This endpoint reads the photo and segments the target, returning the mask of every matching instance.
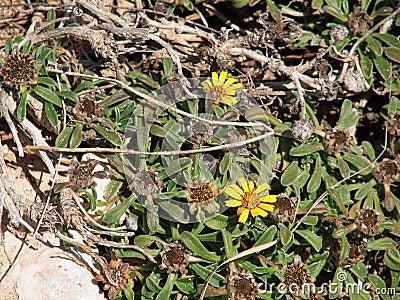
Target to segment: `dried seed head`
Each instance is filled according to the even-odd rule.
[[[387,123],[387,126],[389,134],[399,137],[400,135],[400,111],[397,111],[396,114],[391,115],[391,116]]]
[[[340,41],[344,39],[348,36],[349,32],[349,31],[345,26],[341,25],[335,25],[331,30],[331,39],[335,41]]]
[[[348,26],[350,29],[350,34],[354,37],[357,33],[361,33],[369,29],[370,29],[373,24],[373,19],[369,16],[365,10],[361,10],[357,7],[354,7],[354,12],[349,15],[348,20]]]
[[[294,138],[303,140],[304,141],[310,138],[313,133],[313,127],[310,121],[309,121],[302,119],[303,120],[298,120],[293,123],[292,128],[292,134]]]
[[[362,74],[355,69],[353,68],[349,70],[348,71],[344,78],[344,85],[345,89],[351,92],[358,93],[363,91],[364,83],[364,78]]]
[[[325,145],[328,153],[331,154],[335,152],[347,152],[350,150],[350,146],[353,142],[353,140],[347,130],[341,130],[335,127],[329,132],[325,132],[324,143]]]
[[[372,173],[377,180],[381,183],[390,184],[395,181],[399,179],[400,175],[400,167],[399,163],[395,160],[387,159],[389,158],[384,158],[378,165],[373,168]]]
[[[93,172],[94,164],[97,164],[92,162],[85,163],[87,162],[81,162],[81,163],[76,160],[73,160],[72,165],[73,165],[71,169],[69,171],[69,180],[71,184],[72,188],[77,189],[85,188],[88,187],[93,184],[94,180]]]
[[[227,288],[229,299],[234,300],[250,300],[255,299],[258,295],[258,290],[259,284],[257,284],[253,275],[249,271],[242,269],[240,274],[236,274],[227,276]]]
[[[187,130],[189,134],[189,140],[193,143],[197,145],[205,144],[213,135],[213,127],[208,124],[203,122],[195,121],[191,121],[187,127]]]
[[[113,299],[118,295],[119,291],[128,289],[128,281],[132,281],[130,278],[130,267],[128,263],[123,263],[118,260],[111,260],[108,264],[108,272],[111,280],[106,276],[102,274],[95,276],[95,280],[100,281],[104,283],[104,290],[108,290],[108,298]],[[109,282],[113,280],[115,282]]]
[[[178,242],[173,242],[175,243],[170,244],[161,251],[162,264],[160,265],[160,269],[167,269],[167,273],[175,273],[179,271],[183,276],[188,272],[187,267],[190,255],[191,255],[191,251]]]
[[[138,225],[136,220],[134,218],[127,216],[125,220],[125,223],[128,230],[135,231],[138,229]]]
[[[313,279],[309,273],[307,266],[302,263],[299,255],[295,255],[293,264],[290,266],[284,266],[283,269],[284,273],[283,278],[283,284],[293,295],[297,297],[303,295],[305,285],[312,283]]]
[[[55,232],[56,230],[56,225],[61,223],[59,222],[61,222],[59,214],[57,212],[57,207],[50,203],[47,207],[46,211],[44,211],[45,205],[45,203],[38,202],[33,204],[33,205],[30,209],[30,216],[33,221],[37,223],[38,223],[43,213],[44,213],[41,228],[51,232]]]
[[[27,85],[33,81],[36,77],[36,73],[35,64],[33,59],[30,55],[22,53],[15,53],[17,54],[10,55],[5,57],[3,67],[1,73],[4,77],[4,81],[9,84],[14,85]]]
[[[221,206],[215,201],[215,197],[222,192],[218,187],[214,186],[212,181],[208,181],[203,183],[196,181],[192,183],[189,183],[187,188],[188,190],[188,195],[187,199],[189,206],[189,211],[192,215],[197,209],[197,213],[196,217],[199,222],[201,221],[201,214],[203,207],[210,215],[218,211]]]
[[[139,168],[137,173],[135,174],[131,184],[130,187],[133,187],[139,194],[144,195],[149,195],[155,193],[158,189],[163,188],[164,185],[163,182],[158,179],[157,174],[154,170],[150,169]]]
[[[275,221],[280,223],[288,221],[292,223],[294,219],[295,207],[296,198],[289,198],[287,195],[283,194],[277,196],[277,200],[274,204],[275,208],[274,209],[270,214],[270,215]]]
[[[358,209],[354,212],[356,212],[357,216],[355,220],[355,223],[358,229],[363,233],[367,235],[373,235],[377,233],[379,229],[379,223],[380,225],[379,217],[380,213],[374,210],[367,207],[366,207],[362,209]]]
[[[344,259],[339,259],[339,265],[344,266],[351,266],[363,261],[365,257],[364,253],[364,249],[367,247],[367,243],[365,242],[361,239],[353,234],[351,234],[347,236],[347,239],[350,247],[349,252],[349,256]],[[342,245],[341,240],[339,240],[339,244]]]

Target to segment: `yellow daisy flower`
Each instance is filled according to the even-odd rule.
[[[220,100],[221,101],[230,106],[231,106],[237,103],[237,99],[235,97],[236,92],[238,88],[243,88],[243,84],[236,79],[231,77],[227,78],[229,72],[222,71],[219,76],[217,72],[212,72],[212,79],[204,81],[203,91],[209,93],[213,93],[215,98],[214,100],[214,104],[219,104]]]
[[[239,223],[245,223],[248,218],[250,212],[253,217],[259,216],[264,217],[268,216],[268,212],[272,212],[274,209],[274,205],[268,203],[274,203],[277,199],[277,195],[259,195],[263,192],[270,188],[269,184],[265,183],[262,184],[255,189],[254,182],[253,180],[247,181],[243,178],[239,178],[238,181],[241,187],[235,184],[232,184],[226,187],[224,191],[227,195],[233,198],[225,201],[226,206],[231,207],[239,207],[237,213],[239,217]]]

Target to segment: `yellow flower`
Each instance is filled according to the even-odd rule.
[[[268,212],[272,212],[274,209],[274,205],[268,203],[274,203],[277,199],[277,195],[259,195],[261,193],[270,188],[270,187],[267,183],[263,183],[255,189],[254,182],[253,180],[247,181],[243,178],[239,178],[238,180],[243,190],[236,184],[228,185],[224,191],[224,193],[235,199],[230,199],[224,202],[228,207],[239,207],[237,213],[239,217],[239,223],[245,223],[248,217],[250,212],[253,217],[259,216],[264,217],[268,216]]]
[[[230,106],[234,105],[237,101],[236,97],[235,99],[236,89],[243,88],[243,84],[239,82],[234,78],[227,78],[229,72],[222,71],[219,76],[217,72],[212,72],[212,79],[204,81],[204,85],[203,90],[208,93],[213,93],[215,98],[214,100],[214,104],[219,104],[220,100],[221,101]]]

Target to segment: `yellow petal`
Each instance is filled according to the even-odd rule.
[[[239,183],[242,187],[244,192],[248,192],[249,191],[248,186],[248,184],[246,180],[244,179],[246,178],[240,177],[242,178],[238,178],[238,181]]]
[[[261,202],[264,202],[273,203],[277,201],[277,196],[275,195],[266,195],[262,197]]]
[[[265,183],[261,184],[261,185],[257,187],[256,192],[258,194],[270,188],[270,185],[266,183]]]
[[[237,101],[235,97],[229,96],[225,96],[221,98],[222,101],[229,106],[232,106],[237,103]]]
[[[237,207],[242,205],[242,202],[239,200],[226,200],[225,203],[226,206],[231,207]]]
[[[224,71],[223,71],[220,73],[219,79],[221,82],[221,86],[222,84],[226,79],[228,74],[228,72]]]
[[[260,208],[266,211],[270,211],[270,212],[274,211],[274,207],[275,209],[274,205],[271,204],[261,203],[257,206]]]
[[[248,185],[249,191],[253,191],[254,189],[254,181],[253,180],[249,180],[248,183]]]
[[[227,186],[223,193],[225,193],[231,197],[237,199],[239,199],[243,193],[242,189],[240,189],[240,187],[235,184],[230,184],[232,185]]]
[[[268,213],[259,207],[257,207],[251,210],[252,217],[253,215],[253,217],[260,216],[265,217],[269,214]]]
[[[212,76],[213,82],[217,80],[218,80],[218,73],[216,72],[212,72]]]
[[[238,81],[236,79],[231,77],[232,78],[228,78],[226,82],[224,83],[223,87],[224,89],[229,87],[233,85],[236,85],[234,84]]]
[[[243,209],[240,214],[240,216],[238,222],[240,223],[244,223],[246,222],[249,215],[249,210],[247,209]]]

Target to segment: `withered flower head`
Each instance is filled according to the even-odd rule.
[[[373,19],[369,16],[365,10],[361,10],[357,7],[355,5],[354,10],[354,12],[349,15],[348,22],[348,27],[350,28],[350,32],[352,36],[354,36],[358,34],[356,33],[361,33],[371,28],[373,24]]]
[[[324,142],[327,152],[330,154],[337,152],[347,152],[350,150],[350,146],[353,142],[352,138],[347,130],[341,130],[335,127],[332,130],[325,133]]]
[[[111,260],[108,265],[108,269],[110,278],[102,274],[95,276],[95,280],[100,281],[104,283],[104,290],[108,290],[108,298],[113,299],[118,295],[119,291],[128,289],[128,283],[131,279],[130,276],[129,263],[123,263],[118,260]]]
[[[379,225],[380,223],[379,219],[380,213],[370,208],[366,207],[362,209],[358,209],[354,212],[356,212],[357,216],[355,220],[355,223],[358,229],[363,233],[367,235],[373,235],[377,233],[379,229]]]
[[[72,167],[69,171],[69,180],[73,188],[78,189],[85,188],[90,186],[94,183],[94,178],[106,178],[109,174],[105,171],[93,171],[96,166],[99,162],[97,160],[93,160],[86,162],[78,162],[75,158],[72,162]]]
[[[131,184],[130,187],[134,188],[139,194],[144,195],[149,195],[154,193],[158,190],[164,187],[164,183],[158,179],[157,174],[154,169],[155,168],[150,167],[149,169],[141,168],[139,168],[137,173],[135,174]]]
[[[161,254],[162,262],[159,269],[167,269],[167,273],[175,273],[179,271],[183,276],[188,272],[187,267],[190,255],[191,255],[191,251],[185,247],[181,243],[177,242],[170,244],[163,249],[160,254]]]
[[[227,276],[227,288],[229,299],[234,300],[250,300],[255,299],[258,295],[258,290],[259,284],[257,284],[253,275],[249,271],[242,269],[240,274],[236,274]]]
[[[100,117],[104,115],[104,109],[96,102],[96,98],[94,93],[90,93],[88,94],[84,94],[80,96],[75,106],[72,110],[73,115],[74,114],[75,118],[87,124],[89,124],[98,117]]]
[[[345,89],[351,92],[358,93],[363,91],[364,83],[364,79],[363,75],[359,72],[358,73],[357,69],[351,68],[353,69],[348,70],[344,78],[344,85]]]
[[[309,273],[307,266],[302,263],[299,255],[295,255],[293,264],[290,266],[284,266],[283,269],[284,273],[282,282],[284,286],[289,292],[295,296],[302,296],[307,289],[307,285],[313,283],[313,279]]]
[[[205,144],[213,135],[213,131],[212,126],[206,123],[199,121],[191,121],[187,127],[187,128],[189,135],[189,140],[195,144],[198,145]]]
[[[33,59],[30,55],[22,53],[16,53],[5,57],[3,67],[1,73],[4,77],[4,81],[9,84],[14,85],[27,85],[33,81],[36,77],[36,73],[35,64]]]
[[[387,159],[389,158],[384,158],[378,165],[373,168],[372,173],[377,180],[381,183],[390,184],[395,181],[399,179],[400,175],[400,167],[399,163],[395,160]]]
[[[345,26],[341,25],[335,25],[331,30],[331,39],[335,41],[340,41],[344,39],[348,36],[349,32],[349,31]]]
[[[286,194],[282,194],[277,196],[277,200],[274,205],[275,206],[274,210],[270,213],[270,215],[275,221],[280,223],[288,221],[293,223],[294,218],[295,208],[295,204],[296,198],[289,198]]]
[[[350,234],[347,238],[350,248],[348,257],[339,260],[339,264],[342,266],[351,266],[363,261],[365,257],[364,253],[364,249],[367,247],[367,243],[363,241],[360,237],[355,236],[354,234]],[[340,245],[342,244],[340,239],[338,240]]]
[[[59,215],[57,212],[57,207],[51,203],[47,206],[46,210],[44,210],[46,205],[44,204],[46,203],[39,202],[35,202],[30,208],[30,215],[31,219],[35,222],[38,223],[44,212],[44,215],[42,221],[41,229],[43,229],[51,232],[55,232],[56,230],[56,224],[60,224],[61,220]]]
[[[303,140],[304,141],[310,138],[313,133],[313,127],[310,121],[309,121],[302,119],[303,120],[298,120],[293,123],[292,128],[292,134],[294,138]]]
[[[396,114],[392,114],[389,119],[387,125],[389,134],[399,137],[400,135],[400,111],[397,111]]]
[[[192,183],[188,183],[188,196],[187,200],[189,205],[189,210],[192,215],[197,209],[196,219],[200,222],[201,220],[200,216],[202,208],[203,208],[210,214],[217,212],[221,206],[215,201],[215,197],[222,192],[218,187],[214,186],[213,181],[202,182],[195,181]]]

